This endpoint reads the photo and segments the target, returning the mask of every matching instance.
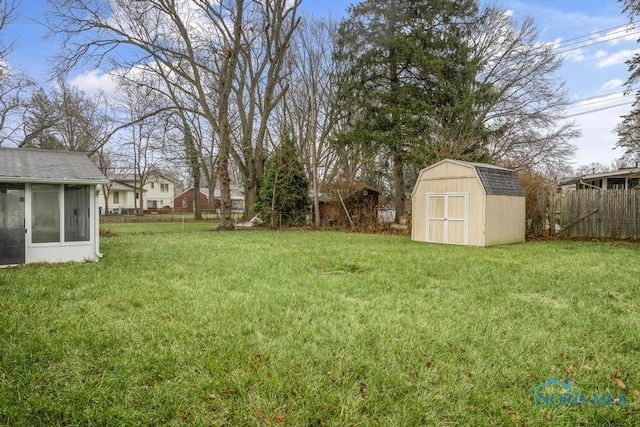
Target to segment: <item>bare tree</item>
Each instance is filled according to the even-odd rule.
[[[2,0],[0,3],[0,35],[6,27],[14,19],[17,8],[20,6],[21,2],[20,0]],[[5,63],[8,55],[14,48],[13,42],[6,42],[0,36],[0,58],[1,62]]]
[[[240,35],[247,1],[239,0],[228,0],[212,3],[202,0],[183,1],[167,0],[149,0],[132,2],[121,0],[48,0],[53,7],[48,19],[50,32],[64,35],[58,72],[63,72],[82,64],[96,67],[108,64],[112,70],[142,68],[150,72],[163,73],[172,77],[169,81],[176,91],[196,101],[197,113],[205,118],[219,137],[219,180],[221,187],[221,228],[231,228],[231,207],[228,165],[231,145],[228,107],[241,43]],[[126,52],[122,56],[122,47]]]
[[[236,129],[236,143],[232,152],[234,161],[244,178],[245,196],[245,218],[249,213],[257,198],[259,185],[264,175],[267,156],[267,143],[270,137],[272,113],[282,100],[289,88],[288,76],[291,70],[286,66],[287,55],[292,38],[299,24],[297,10],[302,0],[274,0],[276,1],[255,2],[256,7],[252,8],[247,20],[250,24],[244,26],[241,33],[242,43],[234,86],[235,112],[238,125]]]
[[[16,124],[20,122],[22,112],[24,111],[24,102],[35,85],[32,79],[25,73],[12,67],[8,62],[7,58],[10,52],[14,49],[14,45],[13,41],[7,41],[1,36],[7,26],[14,19],[17,9],[21,3],[19,0],[0,0],[0,145],[8,141],[16,143],[20,139],[19,134],[20,126]]]
[[[86,152],[93,154],[103,141],[110,130],[110,120],[109,106],[105,98],[100,94],[91,98],[79,89],[61,80],[48,94],[42,88],[35,92],[26,106],[23,122],[24,139],[18,145],[49,149]]]
[[[565,110],[569,103],[563,81],[556,74],[563,61],[555,52],[552,45],[542,44],[533,19],[527,18],[519,25],[507,11],[497,7],[489,7],[481,14],[473,43],[473,48],[481,66],[479,83],[492,86],[493,96],[485,104],[477,106],[478,120],[482,121],[490,131],[488,145],[491,157],[498,162],[519,169],[532,168],[554,170],[567,169],[570,158],[574,155],[575,148],[570,141],[580,135],[574,123],[564,120]]]
[[[167,137],[169,144],[164,153],[169,154],[168,158],[170,163],[174,164],[178,163],[182,163],[188,171],[188,186],[192,187],[194,192],[193,205],[194,219],[199,220],[203,220],[200,201],[201,179],[203,175],[202,154],[202,141],[200,125],[198,121],[193,119],[198,118],[186,114],[184,110],[177,110],[175,114],[171,117],[170,124],[173,129],[168,130]]]
[[[127,81],[121,81],[119,89],[120,95],[120,108],[126,121],[134,123],[128,127],[128,135],[121,146],[125,157],[129,160],[128,164],[129,170],[133,171],[134,191],[135,196],[134,207],[138,214],[144,214],[144,186],[152,172],[158,172],[162,163],[162,155],[166,134],[167,118],[159,114],[151,115],[150,112],[160,110],[167,100],[148,86],[133,84]],[[135,120],[141,117],[146,117],[146,120]]]
[[[574,175],[578,176],[598,173],[605,172],[612,170],[610,166],[603,164],[599,162],[593,162],[577,167],[574,171]]]
[[[333,101],[336,93],[333,83],[338,65],[332,58],[338,23],[330,19],[317,19],[306,16],[294,38],[294,48],[291,54],[291,86],[283,104],[282,118],[287,120],[287,127],[292,130],[300,147],[303,163],[310,179],[315,225],[320,226],[319,200],[321,191],[328,181],[335,179],[337,154],[329,142],[340,123],[331,109],[337,104]]]
[[[284,39],[282,34],[270,32],[273,24],[285,17],[279,15],[298,5],[301,0],[296,0],[293,7],[287,0],[263,2],[248,0],[223,0],[212,2],[205,0],[142,0],[133,2],[126,0],[47,0],[53,6],[48,18],[50,33],[64,35],[58,73],[82,65],[98,66],[107,64],[111,70],[139,67],[169,77],[163,80],[171,86],[180,99],[188,98],[194,101],[193,113],[201,115],[217,139],[217,179],[221,192],[221,229],[232,228],[229,167],[232,150],[233,125],[231,108],[239,66],[247,41],[243,34],[253,24],[250,20],[260,11],[265,11],[267,18],[261,31],[272,36],[267,43],[279,43]],[[269,91],[264,91],[264,105],[266,114],[272,102],[269,98]],[[155,89],[168,95],[166,86]],[[285,50],[287,43],[278,45]],[[186,108],[184,104],[172,108]],[[268,51],[271,56],[275,51]]]

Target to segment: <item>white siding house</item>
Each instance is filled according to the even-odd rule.
[[[139,192],[134,190],[134,186],[138,186],[139,178],[131,175],[120,178],[111,178],[107,186],[102,186],[99,203],[99,207],[101,214],[110,213],[108,214],[134,213],[136,209],[140,207],[140,196]],[[175,188],[178,182],[171,178],[160,173],[150,173],[146,179],[143,187],[142,202],[143,211],[154,211],[164,208],[173,208]],[[107,190],[109,195],[108,202],[108,213],[104,195]]]

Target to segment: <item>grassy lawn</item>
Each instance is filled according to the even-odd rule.
[[[197,222],[191,221],[182,221],[177,217],[173,222],[143,222],[125,221],[119,222],[101,223],[100,227],[102,231],[118,235],[133,234],[177,233],[188,232],[212,231],[218,227],[218,222],[202,221]]]
[[[204,425],[332,425],[336,426],[497,425],[637,425],[640,414],[640,246],[626,243],[538,242],[491,248],[443,246],[412,242],[406,237],[323,232],[245,232],[127,233],[101,240],[104,258],[97,264],[36,265],[0,270],[0,425],[98,425],[103,426]],[[574,383],[572,394],[622,396],[627,404],[534,407],[533,388],[553,378]],[[567,392],[558,386],[548,386],[548,394]]]

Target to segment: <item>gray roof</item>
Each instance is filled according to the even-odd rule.
[[[485,190],[486,194],[501,195],[524,196],[524,191],[518,178],[514,171],[504,169],[488,168],[476,166],[476,170]]]
[[[474,167],[485,190],[486,194],[497,195],[524,196],[524,191],[520,182],[515,172],[511,170],[490,164],[482,163],[465,162],[456,160],[456,162]]]
[[[243,200],[245,199],[244,194],[244,190],[242,186],[240,185],[234,184],[230,184],[230,195],[232,200]],[[214,195],[213,193],[214,198],[220,198],[221,196],[220,189],[221,188],[217,187],[214,190]]]
[[[85,153],[34,149],[0,147],[0,181],[20,182],[59,183],[84,183],[88,184],[95,183],[107,183],[108,181],[97,167]]]
[[[158,179],[160,177],[175,184],[179,183],[177,180],[157,170],[152,170],[147,173],[148,179],[147,177],[147,182],[151,182],[150,178]],[[127,174],[122,176],[116,177],[110,177],[111,180],[118,181],[125,183],[129,182],[140,181],[140,177],[133,174]]]
[[[569,185],[573,184],[578,183],[583,180],[592,180],[596,179],[614,177],[618,177],[635,176],[640,175],[640,168],[634,168],[624,168],[613,171],[603,172],[591,174],[587,174],[575,177],[564,178],[560,183],[560,185]]]
[[[244,188],[240,185],[234,184],[230,184],[230,195],[232,200],[245,200],[244,193]],[[221,191],[219,187],[214,188],[213,197],[215,199],[220,199],[221,195]],[[201,187],[200,190],[201,194],[207,197],[209,196],[209,191],[208,187]],[[194,188],[189,188],[178,195],[174,198],[179,198],[188,192],[192,191]]]

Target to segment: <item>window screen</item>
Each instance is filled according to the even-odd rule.
[[[65,185],[64,192],[65,242],[90,241],[90,190],[88,185]]]
[[[32,184],[31,190],[32,210],[31,216],[32,230],[32,243],[43,243],[60,242],[60,207],[59,196],[60,186],[49,184]]]

